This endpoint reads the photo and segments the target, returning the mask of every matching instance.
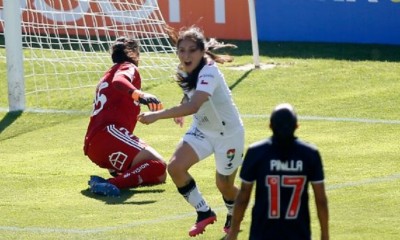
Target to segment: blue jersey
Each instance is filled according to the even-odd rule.
[[[319,152],[316,147],[297,139],[287,148],[283,151],[281,147],[276,143],[271,138],[265,140],[252,144],[247,151],[240,174],[240,178],[245,182],[256,182],[256,190],[255,203],[252,212],[252,218],[250,234],[250,239],[283,239],[288,240],[311,239],[311,232],[308,199],[308,182],[322,182],[324,178],[323,168],[321,158]]]

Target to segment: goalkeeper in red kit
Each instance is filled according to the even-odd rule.
[[[164,183],[166,179],[166,164],[159,153],[134,134],[135,128],[141,105],[147,105],[150,111],[162,110],[162,105],[158,98],[153,95],[141,91],[141,77],[138,68],[140,48],[137,40],[122,37],[117,39],[111,47],[111,57],[114,64],[103,76],[96,87],[95,97],[92,111],[84,142],[84,154],[93,162],[101,168],[108,169],[113,177],[107,179],[97,176],[91,176],[88,183],[92,193],[108,196],[120,196],[120,190]]]

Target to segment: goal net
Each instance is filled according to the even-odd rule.
[[[22,35],[23,66],[12,66],[20,67],[23,72],[25,110],[50,111],[86,111],[90,110],[94,92],[94,88],[102,75],[113,64],[109,55],[109,47],[116,38],[120,36],[133,37],[140,40],[141,48],[141,60],[139,65],[145,89],[150,80],[171,80],[176,64],[175,50],[168,39],[168,34],[164,31],[165,23],[156,0],[73,0],[69,1],[59,0],[0,0],[0,63],[1,69],[0,108],[6,109],[9,104],[7,98],[14,90],[6,87],[13,79],[7,79],[7,67],[6,48],[8,31],[4,29],[12,25],[5,23],[4,12],[5,1],[20,1],[20,13],[14,13],[20,15]]]

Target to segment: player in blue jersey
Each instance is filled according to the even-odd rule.
[[[311,239],[310,218],[308,202],[308,186],[310,182],[314,192],[316,208],[320,226],[322,240],[329,240],[329,232],[328,221],[329,215],[327,198],[324,185],[324,172],[321,158],[317,148],[297,138],[294,134],[297,127],[297,116],[291,104],[280,104],[273,111],[270,118],[270,127],[273,133],[272,137],[252,144],[247,151],[240,174],[242,183],[234,205],[231,229],[225,239],[229,240],[236,239],[240,229],[240,225],[249,202],[254,183],[256,183],[256,190],[255,201],[252,211],[252,218],[249,239],[277,239],[294,240]]]

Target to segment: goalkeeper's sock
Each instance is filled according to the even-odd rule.
[[[145,160],[135,165],[120,175],[116,177],[108,179],[109,182],[116,186],[120,189],[135,188],[135,187],[153,185],[159,184],[164,182],[165,177],[163,177],[166,173],[166,164],[160,161],[154,160]]]
[[[187,185],[182,187],[178,188],[178,191],[186,200],[189,203],[195,208],[197,212],[207,212],[210,208],[206,202],[202,195],[198,189],[194,180],[193,178]]]

